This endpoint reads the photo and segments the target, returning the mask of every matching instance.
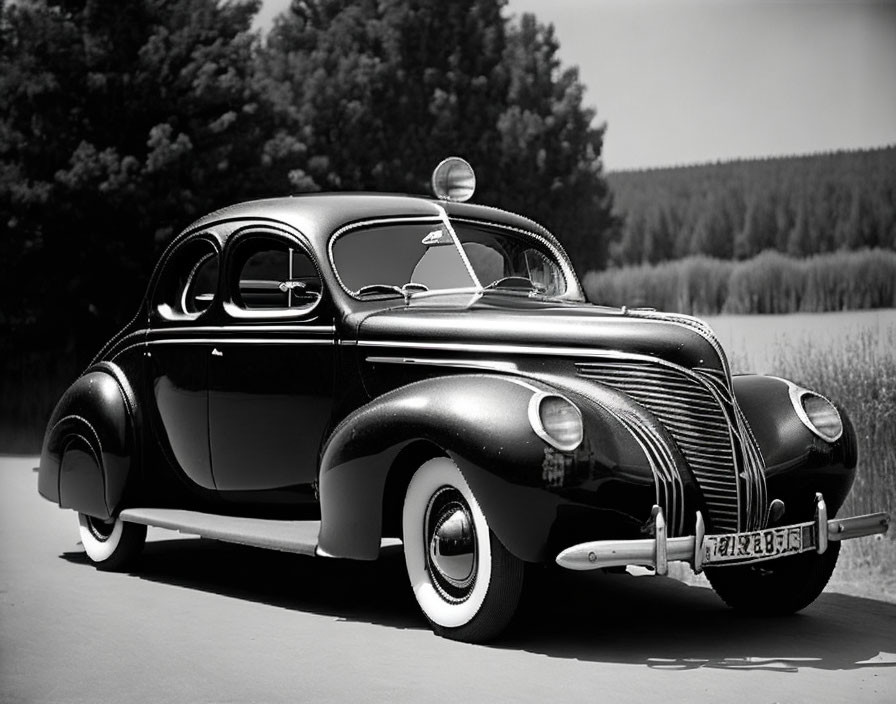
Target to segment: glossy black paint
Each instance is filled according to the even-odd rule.
[[[834,516],[842,505],[854,481],[857,469],[857,441],[854,429],[844,409],[838,409],[844,424],[844,433],[838,441],[829,443],[812,433],[795,415],[789,396],[787,383],[777,378],[755,375],[745,375],[732,378],[738,400],[762,449],[766,464],[766,473],[770,499],[778,498],[785,502],[785,512],[780,521],[781,524],[810,520],[814,514],[814,492],[823,492],[830,516]]]
[[[103,348],[92,367],[62,397],[50,421],[40,464],[39,491],[58,504],[104,518],[135,506],[178,507],[248,516],[321,516],[320,548],[325,555],[375,559],[382,535],[399,535],[401,504],[411,473],[431,456],[447,455],[457,463],[499,539],[517,556],[528,561],[548,561],[563,547],[582,540],[643,537],[654,503],[674,516],[669,535],[690,534],[698,509],[707,515],[703,491],[668,428],[648,408],[614,387],[580,377],[575,364],[584,360],[646,359],[727,381],[727,362],[709,333],[694,321],[585,304],[578,282],[570,278],[566,295],[549,301],[503,290],[358,300],[347,293],[332,270],[328,247],[332,234],[356,224],[383,219],[431,223],[447,216],[494,223],[533,233],[560,249],[549,233],[525,218],[489,208],[402,196],[333,194],[259,201],[230,207],[197,221],[168,247],[154,272],[145,301],[132,322]],[[764,458],[769,496],[787,502],[786,520],[802,520],[816,491],[823,491],[834,511],[843,501],[855,472],[855,441],[851,428],[833,445],[817,439],[797,419],[782,382],[761,377],[736,377],[732,387]],[[292,311],[241,310],[234,287],[234,247],[251,237],[267,237],[307,253],[316,263],[321,283],[321,301],[307,309]],[[535,435],[527,415],[531,398],[540,391],[560,392],[581,408],[585,430],[583,443],[574,452],[560,452]],[[206,308],[177,312],[169,305],[174,274],[196,251],[219,258],[220,274],[213,299]]]
[[[427,378],[386,393],[348,416],[332,435],[323,454],[320,479],[322,520],[321,548],[330,555],[371,559],[378,553],[385,508],[399,504],[403,496],[385,496],[383,502],[370,501],[370,496],[383,496],[391,472],[401,464],[398,458],[409,447],[429,446],[434,454],[448,454],[457,463],[499,538],[512,553],[531,562],[543,559],[561,504],[618,513],[620,499],[647,506],[643,521],[647,520],[655,492],[653,478],[641,449],[612,416],[598,409],[589,415],[584,444],[573,454],[561,453],[548,446],[532,432],[526,415],[533,390],[554,390],[546,384],[487,374]],[[620,520],[636,533],[641,524]],[[400,482],[394,490],[403,491]]]
[[[132,388],[120,367],[109,363],[100,363],[89,368],[69,389],[60,401],[51,417],[42,450],[38,483],[39,493],[63,507],[80,510],[102,518],[110,517],[124,498],[128,483],[140,468],[136,449],[135,428],[137,417]]]

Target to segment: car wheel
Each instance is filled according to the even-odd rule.
[[[113,571],[125,568],[140,554],[144,544],[147,530],[145,525],[124,522],[120,519],[105,520],[79,513],[80,535],[82,544],[89,559],[100,569]]]
[[[484,515],[457,466],[449,458],[435,458],[423,464],[413,475],[405,494],[402,529],[407,572],[417,601],[435,633],[444,637],[469,642],[482,642],[495,637],[506,627],[515,613],[522,591],[524,564],[506,549],[490,529]]]
[[[828,582],[836,565],[840,549],[840,541],[831,541],[823,554],[811,552],[749,565],[706,568],[706,575],[717,594],[732,608],[757,615],[785,615],[795,613],[812,603],[820,594]]]

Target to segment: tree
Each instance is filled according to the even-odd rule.
[[[34,0],[1,6],[0,23],[0,191],[0,219],[6,230],[4,241],[17,274],[2,281],[3,326],[15,331],[51,331],[54,339],[80,339],[82,361],[131,312],[145,285],[157,249],[196,215],[252,193],[261,167],[266,105],[253,78],[256,37],[249,29],[258,1],[219,3],[214,0]]]
[[[290,156],[281,162],[296,190],[365,189],[425,193],[433,165],[450,153],[466,157],[476,168],[479,185],[476,201],[523,212],[556,231],[581,269],[604,265],[607,239],[616,222],[599,160],[604,129],[592,127],[594,112],[581,106],[584,90],[574,69],[561,70],[554,31],[525,15],[517,26],[502,17],[500,0],[458,0],[380,1],[312,0],[293,2],[290,11],[276,22],[258,64],[275,102],[278,131],[266,148]]]

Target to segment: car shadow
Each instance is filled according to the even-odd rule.
[[[896,667],[896,656],[874,662],[881,653],[896,655],[896,604],[826,592],[800,613],[785,617],[759,617],[742,614],[726,607],[711,589],[653,576],[636,577],[595,573],[574,573],[559,571],[544,574],[530,584],[520,615],[498,647],[521,649],[554,657],[611,663],[643,664],[656,669],[685,670],[702,668],[796,672],[805,668],[841,670]]]
[[[826,592],[801,614],[780,618],[747,617],[727,608],[711,590],[665,578],[566,572],[559,570],[532,569],[527,575],[527,589],[517,617],[502,637],[487,647],[531,652],[557,658],[610,663],[639,664],[658,669],[683,670],[706,668],[795,672],[805,668],[832,670],[896,667],[896,658],[878,659],[881,653],[896,654],[896,604]],[[409,586],[400,547],[388,549],[376,563],[313,558],[201,539],[179,539],[148,542],[133,577],[267,604],[275,607],[402,629],[427,629]],[[60,556],[71,562],[88,564],[83,552],[68,552]]]
[[[209,592],[292,610],[331,616],[350,621],[356,620],[400,628],[426,628],[425,620],[417,612],[417,606],[409,586],[400,547],[387,549],[379,560],[373,562],[317,558],[199,538],[178,538],[170,540],[148,541],[131,575],[141,579]],[[70,562],[90,564],[84,552],[67,552],[60,556]]]

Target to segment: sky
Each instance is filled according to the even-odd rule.
[[[541,22],[554,24],[564,67],[578,65],[582,83],[586,86],[585,103],[597,110],[596,122],[607,124],[602,164],[611,171],[896,145],[896,0],[872,2],[857,0],[510,0],[505,14],[534,13]],[[265,0],[256,24],[263,28],[289,4],[289,0]]]

